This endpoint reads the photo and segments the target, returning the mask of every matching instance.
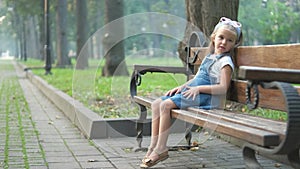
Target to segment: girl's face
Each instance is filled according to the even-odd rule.
[[[233,32],[227,29],[221,28],[220,28],[216,31],[214,39],[213,40],[215,50],[215,54],[220,54],[228,52],[233,48],[236,42],[237,37],[236,33]]]

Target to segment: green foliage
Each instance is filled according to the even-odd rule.
[[[175,15],[182,17],[185,17],[185,10],[184,6],[185,4],[184,0],[167,0],[159,1],[139,0],[131,0],[129,1],[124,1],[125,13],[125,15],[133,14],[133,13],[152,12],[158,12],[167,13]]]
[[[266,6],[262,6],[262,0],[240,0],[239,15],[239,19],[242,23],[245,36],[244,45],[278,44],[281,43],[300,43],[300,3],[296,0],[268,0]],[[9,49],[11,52],[16,51],[16,44],[21,42],[20,37],[20,32],[24,25],[29,29],[34,29],[38,36],[42,34],[40,28],[43,24],[43,8],[42,4],[43,0],[4,0],[1,6],[0,14],[7,17],[0,26],[0,37],[2,46],[0,52]],[[132,0],[128,1],[124,1],[124,16],[137,13],[150,12],[160,12],[178,16],[182,18],[186,18],[185,7],[185,0],[163,0],[159,1],[139,0]],[[171,51],[175,53],[177,49],[178,41],[161,35],[147,35],[131,37],[124,41],[126,54],[130,54],[130,51],[134,48],[139,51],[144,50],[149,53],[148,48],[159,48],[163,50]],[[103,28],[105,16],[105,0],[87,0],[88,14],[88,24],[89,36],[93,35],[98,30]],[[76,20],[75,11],[76,1],[68,0],[68,13],[66,26],[67,28],[68,50],[76,51]],[[56,37],[56,24],[55,20],[57,0],[50,0],[50,16],[52,49],[52,55],[55,59]],[[34,28],[29,26],[32,18],[36,18]],[[146,17],[143,23],[151,23]],[[130,23],[126,23],[130,32]],[[36,40],[41,42],[38,38]],[[38,45],[36,48],[40,48]]]
[[[32,15],[38,15],[43,13],[42,2],[41,0],[36,0],[32,1],[28,0],[6,0],[8,5],[8,6],[13,8],[14,12],[17,12],[18,14],[27,16]]]
[[[156,12],[165,13],[173,15],[180,17],[185,18],[185,9],[184,4],[185,4],[184,0],[177,0],[159,1],[137,0],[124,1],[125,9],[125,16],[136,13],[151,12]],[[134,47],[138,51],[142,51],[145,53],[149,54],[148,48],[158,48],[164,50],[172,51],[174,53],[176,52],[179,41],[162,35],[152,34],[146,33],[148,34],[139,35],[132,37],[130,37],[124,40],[126,52],[127,56]],[[144,18],[138,18],[142,21],[140,25],[134,25],[131,23],[125,23],[126,31],[131,31],[131,27],[137,26],[141,29],[149,30],[149,27],[158,27],[152,24],[156,18],[150,18],[146,17]],[[179,32],[183,34],[185,32]],[[176,30],[176,27],[173,28]]]
[[[300,10],[299,12],[300,3],[297,1],[275,0],[271,0],[267,1],[266,6],[263,5],[261,0],[255,0],[251,1],[245,0],[240,0],[239,16],[239,20],[243,25],[243,30],[245,36],[244,45],[263,44],[263,45],[276,44],[282,44],[299,42],[300,24]],[[294,40],[291,39],[295,36]]]

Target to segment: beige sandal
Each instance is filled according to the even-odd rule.
[[[150,151],[149,156],[153,151],[154,150],[153,147],[148,147],[148,149],[147,154],[149,150]],[[145,163],[145,160],[149,158],[148,157],[147,155],[145,156],[144,157],[142,160],[143,163]]]
[[[158,152],[154,150],[154,152],[158,155],[158,159],[154,160],[149,159],[151,158],[146,158],[140,166],[142,168],[149,168],[155,165],[160,162],[164,161],[165,160],[169,157],[168,152],[168,150],[166,150],[166,151],[162,153],[158,153]]]

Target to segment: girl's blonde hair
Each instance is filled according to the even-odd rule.
[[[238,36],[238,33],[235,28],[231,25],[227,24],[224,24],[220,26],[216,29],[214,29],[214,30],[210,37],[210,43],[208,47],[208,50],[209,54],[213,54],[215,49],[215,45],[213,39],[215,38],[217,31],[221,29],[225,29],[230,31],[234,33],[234,35],[235,33],[237,38],[236,41],[235,46],[230,51],[230,55],[233,57],[235,53],[235,48],[236,48],[242,44],[243,36],[242,32],[241,31]]]

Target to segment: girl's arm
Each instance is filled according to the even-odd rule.
[[[231,79],[232,70],[230,66],[228,64],[221,69],[221,73],[220,82],[219,84],[211,85],[204,85],[193,87],[186,87],[190,90],[185,91],[183,94],[184,96],[188,98],[193,97],[193,99],[200,93],[205,93],[215,95],[219,95],[226,94],[227,91],[230,85]]]
[[[183,84],[168,91],[165,95],[166,96],[172,96],[172,95],[180,93],[193,79],[190,79],[190,80]]]

